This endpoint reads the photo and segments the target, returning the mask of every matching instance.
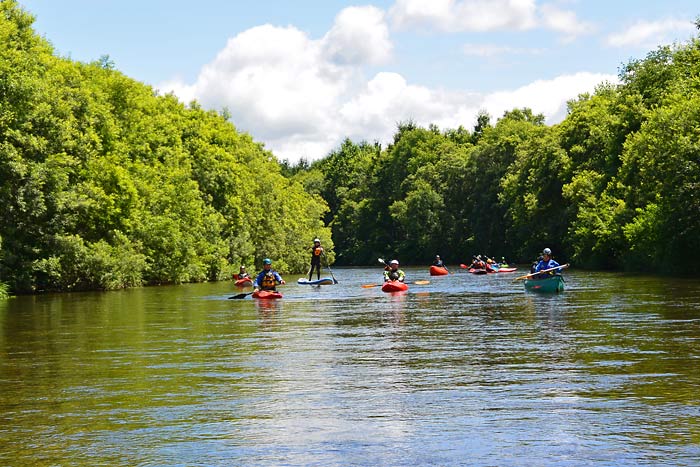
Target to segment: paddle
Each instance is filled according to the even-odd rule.
[[[569,267],[569,263],[566,263],[566,264],[555,267],[540,271],[514,278],[513,281],[515,281],[538,275],[544,273],[553,271],[559,269],[564,269]]]
[[[328,268],[329,272],[330,273],[333,280],[334,284],[338,284],[338,282],[335,278],[329,264],[328,258],[326,257],[325,253],[322,253],[322,255],[326,260],[326,267]]]
[[[248,292],[246,293],[241,293],[227,298],[230,300],[231,299],[242,299],[247,296],[255,292]]]

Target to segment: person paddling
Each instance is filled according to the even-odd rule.
[[[254,292],[258,292],[261,290],[276,291],[276,284],[286,284],[278,272],[272,269],[272,261],[268,258],[263,259],[263,269],[257,276],[253,284]]]
[[[436,255],[435,259],[432,264],[434,266],[442,268],[446,270],[447,271],[448,270],[446,266],[442,260],[440,256],[441,255]]]
[[[321,242],[319,238],[315,238],[313,246],[310,248],[311,254],[311,262],[309,271],[308,276],[308,280],[311,281],[314,269],[316,269],[317,275],[317,279],[320,280],[321,268],[321,257],[324,253],[324,249],[321,245]]]
[[[537,264],[534,269],[533,273],[538,273],[545,270],[550,269],[556,268],[561,265],[551,257],[552,252],[550,248],[545,248],[542,252],[542,258]],[[538,278],[545,278],[555,274],[559,274],[559,270],[555,270],[544,273],[538,274],[537,275]]]
[[[241,265],[239,271],[239,273],[234,275],[234,279],[236,280],[240,280],[248,278],[250,278],[250,276],[247,272],[245,266]]]
[[[399,264],[398,260],[394,259],[389,262],[389,266],[388,271],[385,267],[384,276],[384,282],[391,281],[396,281],[405,282],[405,273],[399,269]]]

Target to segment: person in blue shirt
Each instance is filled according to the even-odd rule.
[[[286,283],[277,271],[272,270],[272,261],[268,258],[263,259],[263,269],[257,276],[253,284],[254,292],[258,292],[261,290],[275,291],[277,283],[283,285]]]
[[[541,271],[558,267],[560,264],[556,261],[552,259],[551,254],[552,254],[551,249],[545,248],[542,253],[542,258],[535,267],[534,273],[538,273]],[[545,278],[549,276],[560,273],[559,269],[540,274],[536,277]]]

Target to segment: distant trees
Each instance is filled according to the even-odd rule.
[[[377,257],[400,257],[404,263],[425,263],[438,254],[452,261],[465,261],[478,252],[527,262],[544,246],[550,246],[560,258],[586,267],[694,274],[700,272],[700,40],[659,48],[642,59],[631,61],[620,70],[621,85],[602,83],[593,94],[585,94],[570,102],[568,115],[560,124],[549,126],[529,109],[512,109],[495,122],[482,111],[473,129],[423,128],[410,121],[400,123],[390,146],[347,140],[321,161],[281,164],[253,138],[234,129],[228,111],[205,111],[195,101],[187,106],[119,73],[107,55],[87,65],[54,56],[51,46],[31,29],[33,19],[14,0],[0,1],[0,293],[46,290],[109,289],[141,285],[227,278],[240,264],[257,265],[270,256],[281,271],[305,271],[310,239],[320,236],[329,255],[343,264],[374,264]]]
[[[439,132],[433,127],[421,128],[412,123],[399,125],[392,144],[385,149],[345,141],[339,149],[309,167],[323,176],[321,193],[331,208],[326,218],[337,242],[338,260],[346,264],[366,264],[378,255],[396,255],[409,262],[424,263],[437,253],[460,262],[479,252],[503,256],[522,261],[530,260],[544,245],[552,247],[560,257],[584,267],[693,274],[700,272],[700,114],[700,42],[696,38],[684,44],[661,47],[639,60],[631,60],[620,72],[621,85],[602,83],[592,95],[585,94],[570,102],[568,116],[559,125],[545,126],[543,116],[524,108],[507,112],[493,125],[482,111],[472,132],[462,128]]]

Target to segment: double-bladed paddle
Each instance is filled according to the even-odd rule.
[[[566,264],[555,267],[540,271],[514,278],[513,281],[515,281],[535,276],[540,274],[549,272],[554,271],[560,269],[564,269],[569,267],[569,263],[566,263]]]

